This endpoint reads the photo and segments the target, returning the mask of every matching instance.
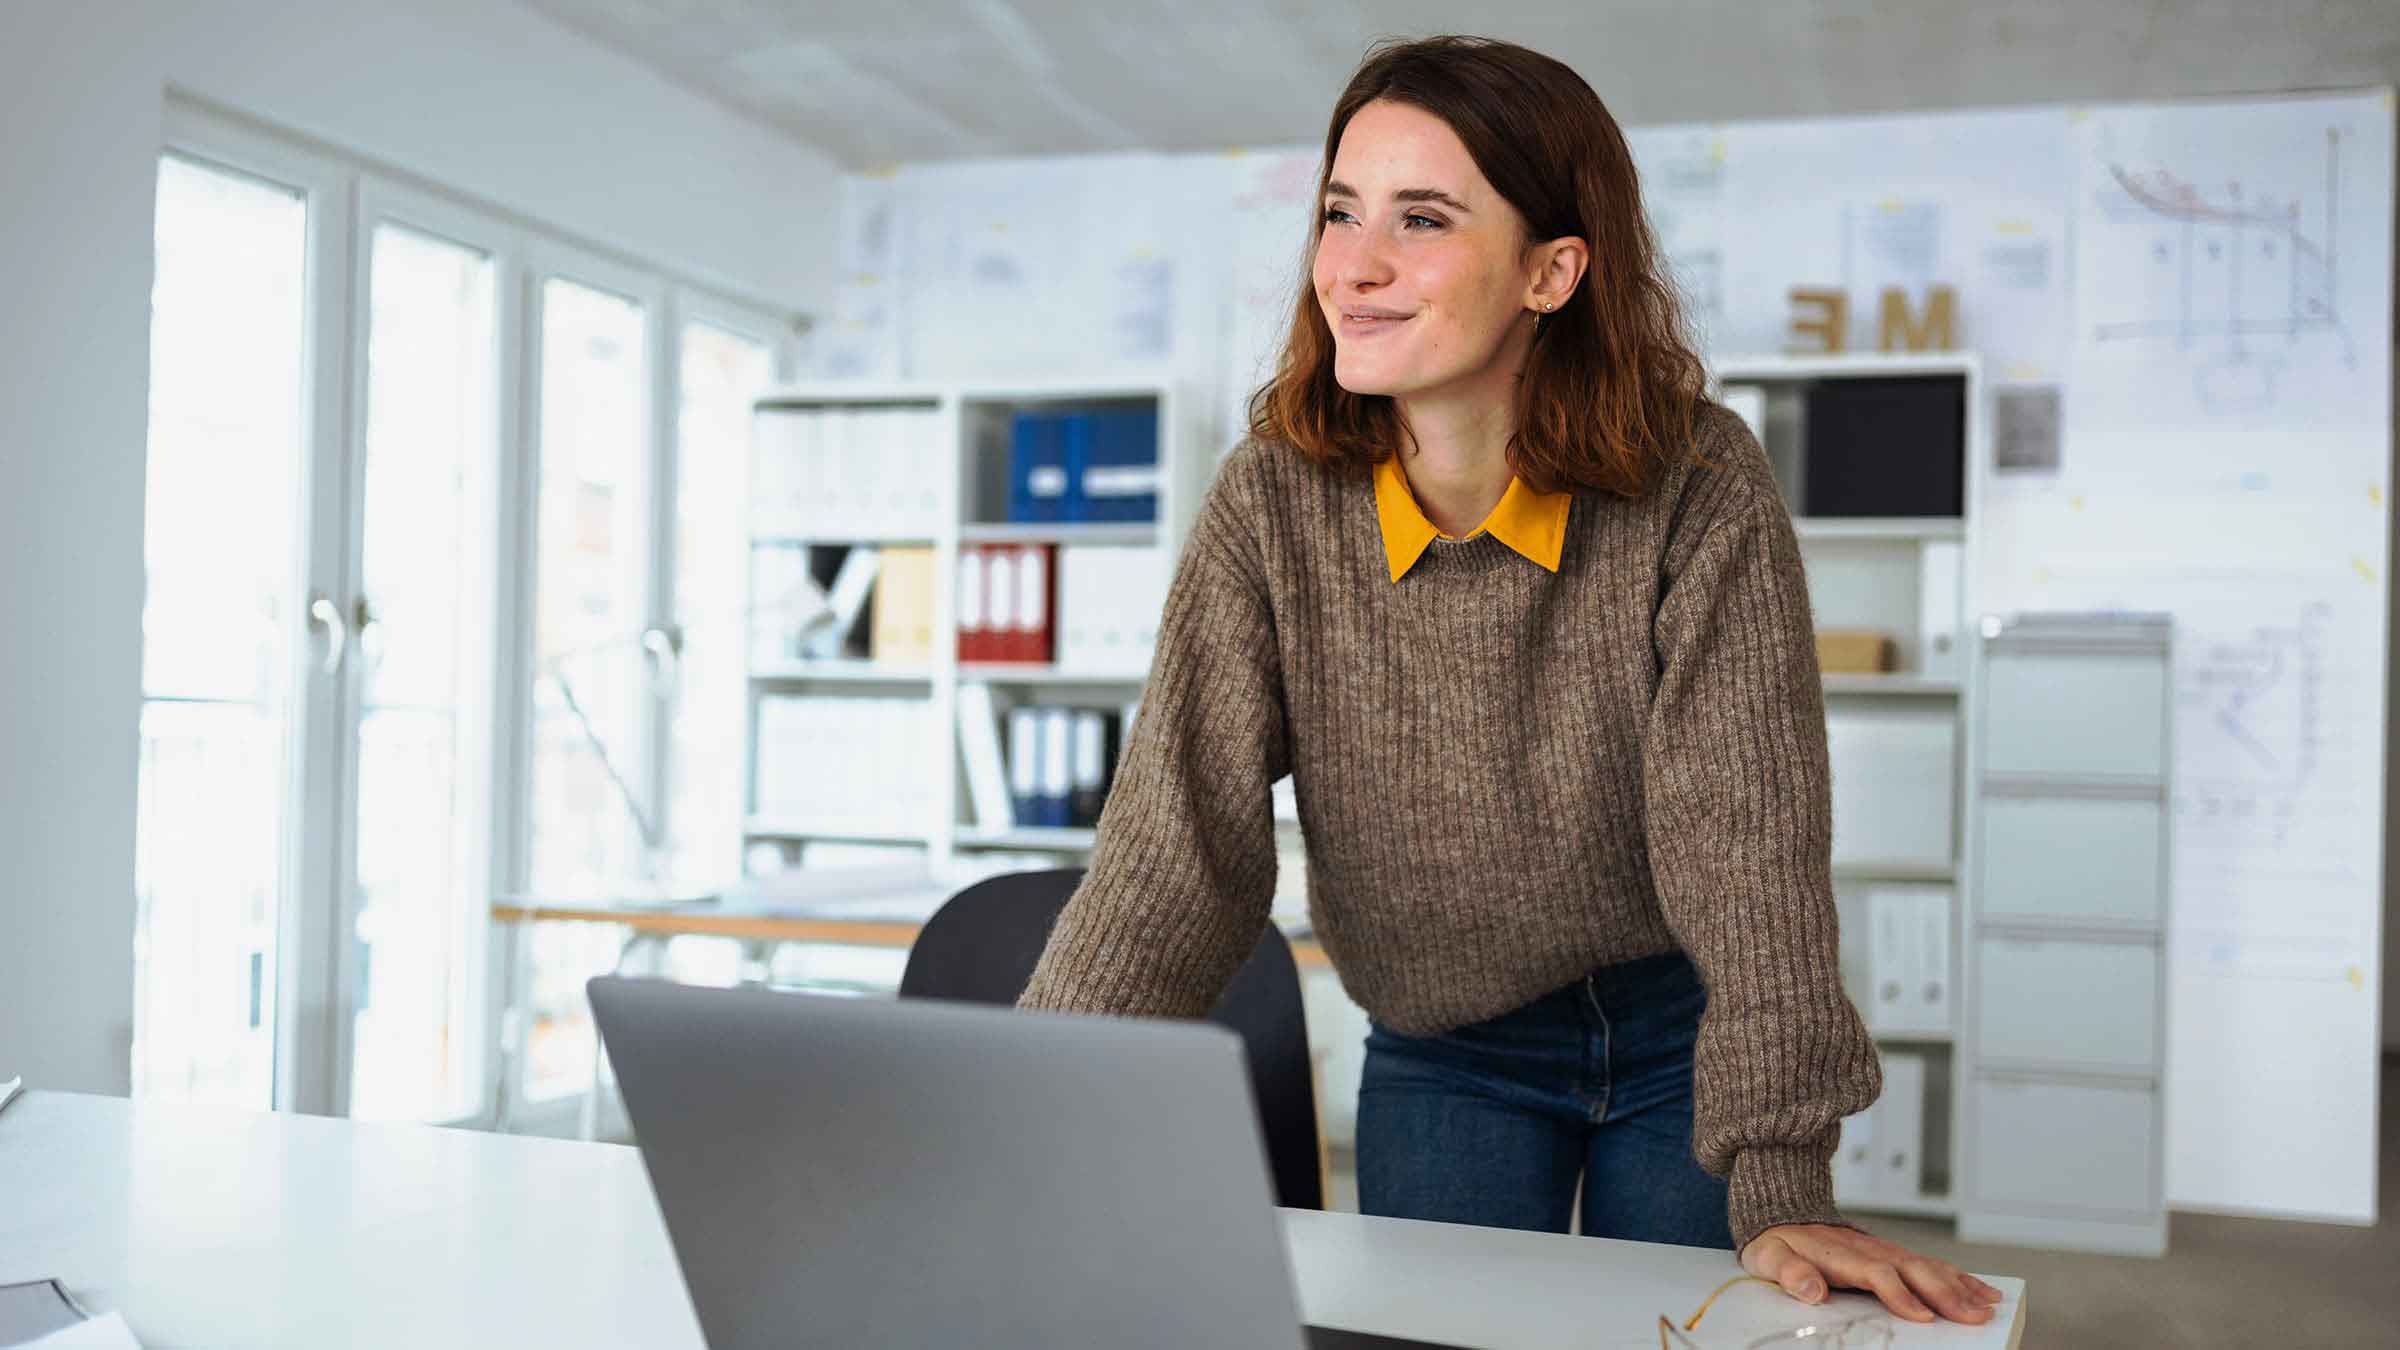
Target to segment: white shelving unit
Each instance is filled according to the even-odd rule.
[[[862,529],[838,517],[820,524],[781,516],[752,523],[752,548],[858,544],[931,548],[934,556],[933,653],[925,666],[893,666],[858,660],[751,661],[746,790],[757,800],[759,702],[764,697],[816,694],[868,695],[921,700],[932,723],[935,760],[918,767],[935,789],[924,810],[901,827],[860,829],[845,823],[753,816],[746,822],[744,844],[820,841],[915,845],[938,870],[964,852],[1004,848],[1073,856],[1090,851],[1094,832],[1088,829],[983,830],[964,822],[965,787],[956,729],[957,690],[962,681],[983,681],[1018,703],[1127,703],[1138,697],[1143,677],[1016,663],[961,663],[957,658],[955,581],[961,545],[988,543],[1157,546],[1177,554],[1216,465],[1192,421],[1194,401],[1165,381],[1098,380],[1027,382],[812,383],[776,387],[754,403],[754,445],[765,441],[766,419],[796,414],[914,411],[929,415],[917,428],[938,445],[933,461],[938,487],[924,522],[895,530]],[[1021,410],[1149,405],[1158,413],[1160,479],[1158,518],[1144,523],[1012,523],[1005,518],[1012,417]]]
[[[1902,856],[1845,846],[1845,839],[1879,835],[1875,784],[1844,773],[1837,733],[1834,885],[1841,914],[1844,979],[1861,1011],[1873,1017],[1869,893],[1884,886],[1947,890],[1948,1026],[1870,1029],[1881,1051],[1923,1057],[1924,1095],[1914,1113],[1921,1126],[1913,1167],[1924,1180],[1919,1186],[1844,1187],[1837,1198],[1846,1210],[1957,1218],[1959,1179],[1966,1175],[1961,1146],[1960,953],[1971,878],[1963,858],[1973,790],[1965,762],[1973,734],[1974,626],[1970,609],[1978,563],[1977,507],[1985,446],[1979,358],[1970,353],[1731,356],[1710,362],[1714,385],[1760,385],[1767,395],[1764,441],[1789,501],[1800,476],[1794,449],[1807,392],[1827,382],[1865,378],[1914,377],[1963,381],[1961,509],[1957,516],[1827,517],[1794,516],[1818,627],[1879,630],[1895,638],[1900,669],[1883,673],[1829,673],[1823,679],[1830,732],[1852,726],[1874,736],[1947,732],[1948,761],[1935,785],[1947,792],[1929,817],[1921,800],[1891,814],[1904,821],[1946,820],[1934,847]],[[1896,1161],[1892,1141],[1878,1140],[1873,1155],[1879,1165]],[[1954,555],[1955,566],[1927,566],[1935,545]],[[1948,648],[1936,653],[1931,639],[1947,632]],[[1837,447],[1807,446],[1808,454],[1837,453]]]

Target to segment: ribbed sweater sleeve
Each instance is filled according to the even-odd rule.
[[[1881,1090],[1877,1054],[1840,982],[1830,866],[1831,810],[1824,707],[1805,580],[1792,523],[1763,473],[1763,457],[1745,432],[1729,431],[1704,450],[1720,459],[1757,457],[1758,472],[1696,471],[1666,553],[1668,579],[1652,625],[1659,674],[1642,759],[1646,838],[1663,916],[1702,974],[1710,995],[1695,1054],[1693,1147],[1704,1170],[1729,1179],[1731,1228],[1737,1251],[1766,1227],[1786,1223],[1847,1223],[1833,1207],[1829,1166],[1841,1118],[1870,1106]]]
[[[1277,864],[1270,788],[1290,767],[1275,625],[1253,533],[1260,519],[1243,451],[1235,452],[1211,486],[1170,584],[1131,740],[1101,816],[1088,873],[1063,910],[1018,1006],[1059,1011],[1204,1017],[1259,939],[1272,907]]]

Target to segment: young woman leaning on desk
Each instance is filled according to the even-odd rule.
[[[1796,538],[1760,448],[1737,417],[1711,402],[1647,226],[1626,141],[1592,89],[1565,65],[1512,44],[1443,37],[1373,50],[1334,106],[1303,294],[1273,379],[1252,397],[1250,433],[1222,465],[1178,563],[1129,754],[1099,825],[1094,857],[1021,1000],[1027,1008],[1200,1017],[1268,922],[1276,868],[1269,785],[1289,772],[1301,805],[1314,927],[1348,991],[1371,1015],[1356,1134],[1361,1208],[1370,1213],[1564,1232],[1580,1186],[1586,1233],[1737,1249],[1744,1268],[1813,1303],[1832,1285],[1870,1290],[1903,1317],[1984,1322],[1999,1293],[1968,1274],[1857,1230],[1833,1209],[1829,1167],[1840,1120],[1877,1096],[1876,1054],[1838,981],[1823,698]]]

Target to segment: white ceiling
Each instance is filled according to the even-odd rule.
[[[1111,0],[846,0],[526,0],[527,4],[857,168],[950,158],[1141,149],[1179,150],[1313,142],[1363,48],[1377,36],[1469,31],[1520,41],[1569,62],[1626,125],[2349,87],[2400,83],[2400,0],[1504,0],[1481,14],[1451,0]]]

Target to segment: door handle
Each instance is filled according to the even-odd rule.
[[[375,614],[366,598],[362,594],[355,602],[355,622],[359,646],[364,664],[363,673],[370,676],[379,671],[384,655],[382,644],[382,622]]]
[[[328,676],[337,675],[340,671],[348,643],[349,628],[338,607],[321,594],[312,599],[309,612],[312,622],[324,628],[327,633],[327,648],[321,663],[321,671]]]
[[[679,659],[682,636],[680,628],[654,626],[643,630],[641,645],[650,663],[653,694],[660,697],[673,696],[679,671]]]

